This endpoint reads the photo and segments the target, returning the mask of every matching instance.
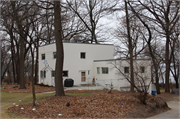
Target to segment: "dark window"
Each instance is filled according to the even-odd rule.
[[[46,71],[41,71],[41,78],[46,78]]]
[[[80,56],[81,54],[81,59],[85,59],[85,55],[86,53],[85,52],[81,52]]]
[[[53,52],[53,58],[56,59],[56,52]]]
[[[108,74],[108,67],[102,67],[102,74]]]
[[[63,77],[68,77],[68,71],[63,71]]]
[[[51,73],[53,78],[54,76],[55,78],[55,71],[52,71]]]
[[[145,72],[145,67],[140,67],[140,72],[143,73]]]
[[[129,73],[129,67],[124,67],[124,73]]]
[[[42,54],[41,56],[43,61],[44,59],[45,61],[45,54]]]
[[[41,78],[45,77],[43,75],[43,71],[41,71]]]
[[[44,78],[46,78],[46,71],[44,71]]]

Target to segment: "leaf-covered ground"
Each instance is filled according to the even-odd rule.
[[[5,87],[5,89],[2,88],[1,90],[2,92],[17,93],[32,93],[32,85],[27,85],[29,84],[24,85],[26,86],[26,89],[19,89],[19,87],[20,85],[10,84],[12,85],[7,84],[3,84],[2,86],[1,84],[1,87]],[[47,87],[38,85],[34,85],[35,87],[35,92],[37,93],[44,92],[55,91],[55,87]],[[14,88],[11,86],[18,86],[18,87]]]
[[[46,101],[42,102],[41,103],[40,101],[38,106],[32,106],[32,103],[21,105],[17,107],[14,107],[8,108],[9,111],[22,116],[30,118],[122,118],[120,117],[127,118],[144,118],[169,110],[165,102],[162,98],[158,97],[155,97],[150,95],[148,96],[147,105],[143,105],[139,100],[137,97],[138,93],[127,92],[119,91],[113,91],[109,94],[108,91],[101,91],[95,90],[91,91],[85,90],[75,90],[73,91],[67,91],[65,92],[72,93],[91,93],[91,95],[87,96],[65,96],[61,97],[55,96],[45,97]],[[70,104],[69,108],[66,105],[68,101]],[[36,107],[36,110],[31,110]],[[23,107],[25,109],[20,109]],[[62,114],[61,116],[57,114]],[[123,107],[122,105],[123,102]]]

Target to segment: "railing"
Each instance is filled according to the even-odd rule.
[[[116,81],[119,79],[105,79],[107,80],[103,79],[105,80],[96,80],[95,82],[96,86],[96,90],[98,85],[103,87],[105,89],[109,89],[113,88],[114,89],[115,88],[113,84],[113,81],[117,80]]]

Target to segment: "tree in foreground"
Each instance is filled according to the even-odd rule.
[[[62,77],[63,65],[64,56],[63,43],[62,32],[61,17],[61,12],[60,1],[54,1],[54,22],[55,32],[56,48],[57,56],[56,61],[55,72],[56,70],[55,77],[55,84],[56,96],[63,96],[65,95],[64,91],[63,82],[63,75]]]

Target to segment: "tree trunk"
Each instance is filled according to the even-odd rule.
[[[166,50],[165,61],[166,67],[165,80],[165,92],[170,92],[169,79],[170,67],[169,54],[169,41],[170,43],[169,39],[170,41],[169,36],[167,33],[166,38]]]
[[[39,39],[37,39],[36,50],[36,56],[35,69],[35,84],[37,84],[38,80],[38,61],[39,55],[38,57],[39,50],[38,45],[39,47]]]
[[[55,84],[56,96],[65,96],[63,84],[63,78],[62,74],[63,70],[63,65],[64,55],[63,44],[62,39],[63,41],[62,34],[61,18],[61,14],[60,1],[54,1],[54,14],[55,20],[54,18],[55,31],[56,47],[57,58],[56,58],[55,77]]]
[[[32,60],[32,71],[31,76],[32,84],[32,88],[33,102],[33,106],[37,105],[35,104],[36,98],[35,92],[34,81],[34,76],[33,78],[34,70],[34,55],[32,50],[32,46],[31,48],[31,52]]]
[[[134,91],[134,78],[133,63],[133,54],[132,41],[130,35],[129,19],[128,8],[127,9],[127,4],[126,0],[124,0],[125,2],[126,19],[127,28],[128,38],[129,47],[130,61],[130,71],[131,85],[131,91]]]

